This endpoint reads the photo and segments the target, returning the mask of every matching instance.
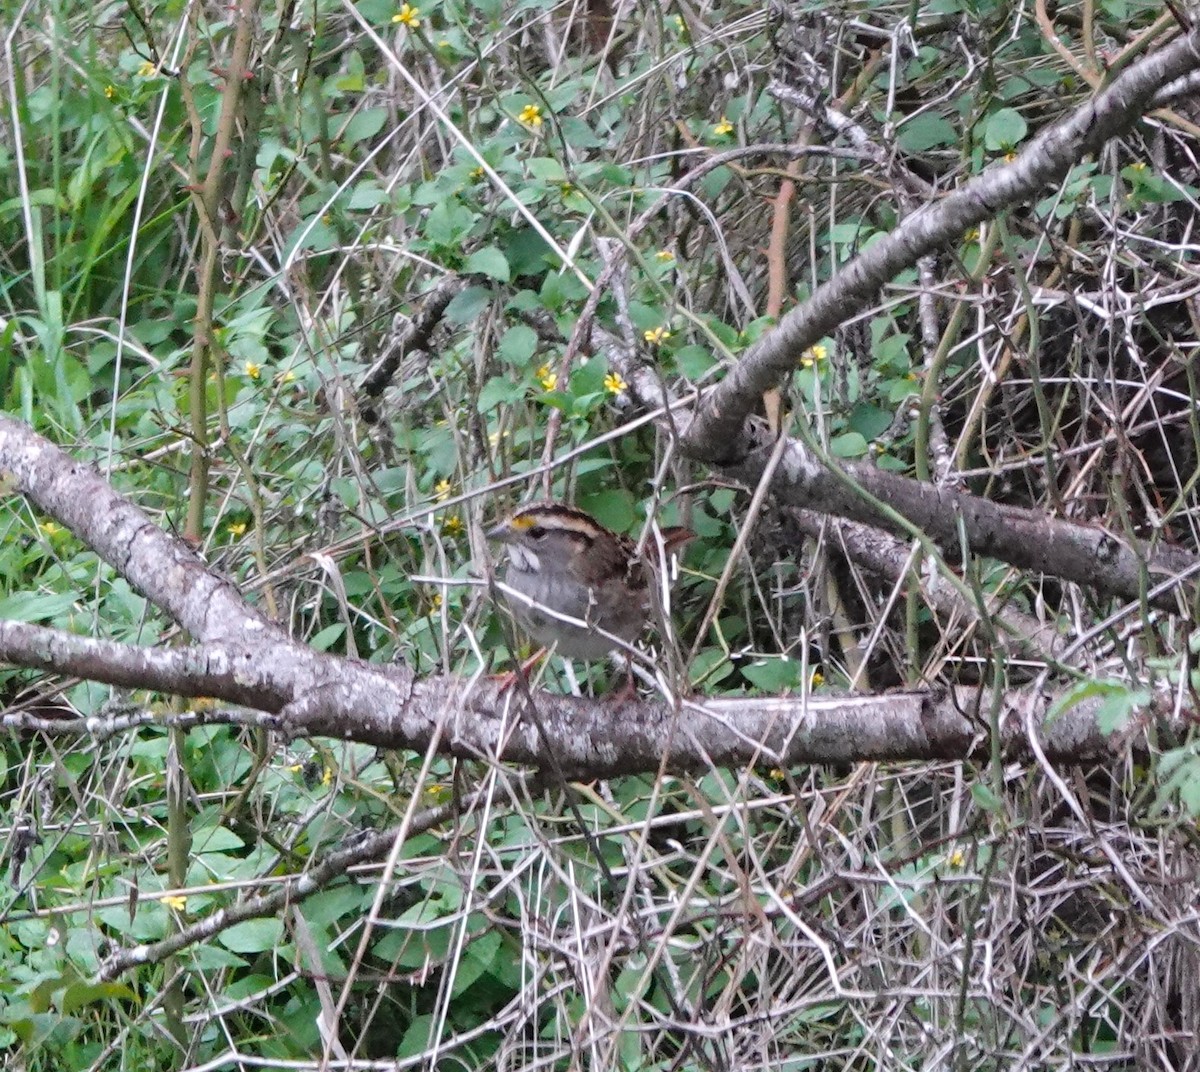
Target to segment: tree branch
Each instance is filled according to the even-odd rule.
[[[797,367],[799,355],[852,316],[901,270],[958,238],[970,228],[1027,199],[1050,182],[1062,177],[1077,161],[1132,125],[1144,114],[1158,90],[1200,66],[1200,28],[1129,67],[1109,87],[1059,123],[1040,132],[1014,162],[988,170],[938,202],[909,215],[890,233],[863,251],[780,322],[779,326],[747,350],[720,383],[704,396],[682,441],[683,450],[695,459],[721,465],[739,462],[750,448],[744,423],[765,391],[776,386]]]
[[[0,660],[121,686],[151,688],[191,696],[207,696],[278,715],[279,730],[288,736],[321,735],[395,749],[428,750],[455,757],[557,768],[573,779],[758,764],[785,767],[799,764],[966,758],[988,754],[987,727],[969,714],[986,699],[977,691],[891,693],[878,696],[713,699],[684,697],[668,704],[636,700],[622,703],[533,692],[534,712],[520,693],[489,679],[445,677],[416,680],[410,671],[317,653],[295,641],[243,603],[233,586],[211,574],[197,555],[109,488],[93,470],[73,460],[20,423],[0,415],[0,464],[35,503],[68,526],[154,601],[195,633],[219,637],[180,651],[147,651],[16,622],[0,622]],[[1079,704],[1047,729],[1043,749],[1052,759],[1073,761],[1107,753],[1114,745],[1097,728],[1098,702]],[[1053,698],[1028,689],[1005,697],[1010,708],[1044,714]],[[1024,753],[1023,713],[1001,744],[1009,752]]]
[[[58,520],[134,585],[136,589],[200,640],[248,643],[286,636],[280,629],[244,601],[233,585],[209,571],[204,562],[183,542],[163,532],[144,512],[114,491],[92,467],[76,461],[21,422],[0,413],[0,471],[11,472],[24,494],[46,513]]]
[[[1187,606],[1194,597],[1200,558],[1184,548],[1146,543],[1118,536],[1097,525],[1085,525],[1054,519],[1042,511],[992,502],[947,485],[935,486],[860,463],[826,464],[799,441],[791,440],[773,475],[771,489],[780,503],[826,513],[903,533],[905,529],[894,520],[897,514],[946,549],[952,561],[962,541],[968,551],[1059,578],[1123,599],[1138,599],[1146,590],[1151,605],[1176,613],[1188,613]],[[723,467],[725,472],[753,486],[762,475],[773,446],[764,440],[765,430],[748,427],[760,442],[741,462]]]

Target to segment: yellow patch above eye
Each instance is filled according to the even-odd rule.
[[[537,523],[534,518],[527,516],[519,516],[513,518],[509,523],[512,528],[523,531],[532,528]]]

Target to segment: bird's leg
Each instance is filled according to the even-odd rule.
[[[625,703],[637,699],[637,691],[635,678],[632,667],[632,657],[625,652],[626,676],[625,683],[609,698],[612,703]]]

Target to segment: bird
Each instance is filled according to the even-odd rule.
[[[615,648],[627,647],[642,634],[651,606],[651,582],[656,573],[638,553],[633,541],[606,528],[586,512],[558,501],[542,501],[523,506],[486,533],[488,539],[503,544],[508,558],[501,591],[519,626],[534,640],[568,658],[586,661],[602,658]],[[662,529],[663,546],[668,557],[695,535],[686,528],[673,527]]]

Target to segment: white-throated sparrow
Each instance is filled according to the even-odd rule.
[[[508,564],[504,577],[505,597],[520,626],[535,640],[569,658],[585,660],[600,659],[614,648],[637,639],[645,625],[651,602],[650,582],[653,574],[645,561],[637,556],[634,542],[607,529],[588,514],[561,503],[549,501],[526,505],[487,533],[489,539],[501,541],[507,548]],[[663,543],[668,554],[693,536],[686,528],[662,529]]]

